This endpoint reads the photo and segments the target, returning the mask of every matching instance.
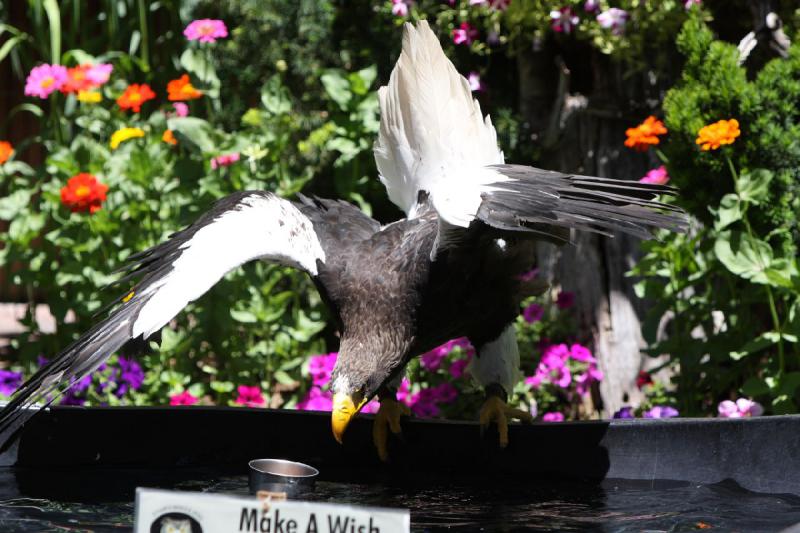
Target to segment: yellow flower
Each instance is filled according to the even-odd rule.
[[[97,91],[88,91],[82,90],[78,92],[77,99],[82,102],[87,103],[99,103],[102,99],[102,94]]]
[[[132,138],[140,137],[144,137],[145,134],[143,130],[139,128],[122,128],[113,133],[111,137],[110,143],[111,149],[116,149],[123,142]]]
[[[705,126],[699,130],[696,144],[701,145],[701,150],[706,151],[718,149],[722,145],[732,144],[736,138],[740,136],[739,122],[735,119],[729,120],[721,120],[715,123]]]

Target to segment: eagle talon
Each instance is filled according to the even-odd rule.
[[[497,425],[499,436],[499,444],[501,448],[505,448],[508,444],[508,418],[515,418],[521,421],[529,423],[533,421],[532,415],[522,410],[510,407],[503,399],[496,395],[491,395],[487,397],[480,411],[479,417],[481,432],[483,434],[490,422],[494,421]]]
[[[388,450],[388,431],[398,436],[401,432],[400,420],[401,416],[410,416],[411,412],[409,407],[392,398],[385,397],[380,399],[380,406],[373,423],[373,441],[377,449],[378,455],[382,462],[387,462],[389,457]]]

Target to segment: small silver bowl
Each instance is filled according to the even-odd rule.
[[[265,491],[276,494],[285,493],[286,497],[292,497],[313,491],[316,478],[320,472],[315,468],[299,462],[280,459],[257,459],[249,461],[249,487],[252,494],[256,494],[261,491]]]

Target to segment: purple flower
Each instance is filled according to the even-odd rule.
[[[468,81],[470,88],[472,92],[479,92],[484,90],[484,86],[481,81],[480,74],[475,71],[471,71],[468,76]]]
[[[597,0],[587,0],[584,4],[584,10],[588,12],[592,12],[596,11],[599,7],[599,1]]]
[[[720,403],[718,407],[719,416],[727,418],[736,418],[758,416],[763,415],[763,407],[757,402],[744,398],[740,398],[735,402],[728,400],[726,400]]]
[[[684,8],[687,10],[691,9],[694,5],[700,6],[702,4],[702,0],[685,0],[684,3]]]
[[[643,413],[643,418],[670,418],[679,416],[678,412],[675,408],[668,406],[654,406],[649,410]]]
[[[303,399],[298,403],[296,407],[299,410],[316,411],[329,411],[332,407],[332,396],[330,392],[324,391],[317,387],[312,387]]]
[[[556,300],[556,304],[559,309],[566,309],[571,307],[574,305],[575,297],[574,293],[567,291],[561,290]]]
[[[474,349],[466,337],[453,339],[426,353],[421,356],[421,363],[423,367],[428,370],[437,370],[441,365],[444,359],[456,348],[462,348],[467,354],[468,358],[474,354]]]
[[[118,397],[122,397],[129,389],[138,390],[141,386],[144,380],[145,375],[141,367],[136,361],[123,358],[118,358],[119,374],[116,379],[117,387],[115,393]]]
[[[590,363],[589,368],[583,373],[576,376],[575,379],[577,392],[582,396],[585,396],[589,392],[592,383],[602,381],[604,375],[601,370],[598,369],[594,363]]]
[[[635,418],[633,412],[633,408],[628,406],[623,406],[622,408],[613,414],[612,418],[617,419],[631,419]]]
[[[469,359],[459,359],[452,363],[449,369],[449,372],[452,377],[457,378],[462,377],[469,362]]]
[[[86,402],[86,398],[78,395],[70,389],[65,392],[60,401],[60,405],[75,406],[83,406]]]
[[[625,26],[629,15],[626,11],[618,8],[611,8],[597,15],[597,20],[601,27],[608,29],[610,28],[615,35],[621,35],[624,31]]]
[[[313,356],[309,359],[309,373],[312,379],[312,384],[315,386],[323,386],[329,382],[333,370],[338,356],[338,352],[332,352],[332,353]]]
[[[471,26],[468,22],[462,22],[460,27],[452,30],[452,36],[454,44],[458,45],[462,44],[469,45],[478,37],[478,31]]]
[[[570,7],[563,7],[558,10],[554,10],[550,12],[551,24],[552,29],[557,32],[562,32],[567,34],[571,33],[572,29],[579,23],[579,16],[575,15]]]
[[[574,360],[587,363],[591,363],[596,361],[589,349],[581,345],[576,343],[570,347],[570,357]]]
[[[434,399],[438,403],[450,403],[458,397],[458,391],[451,383],[445,382],[431,389]]]
[[[392,0],[392,13],[396,16],[404,17],[408,15],[409,9],[412,2],[409,0]]]
[[[38,355],[37,358],[36,363],[38,367],[42,367],[46,365],[49,361],[49,359],[41,355]]]
[[[0,370],[0,394],[8,396],[12,395],[22,383],[22,373],[8,370]]]
[[[565,419],[564,414],[560,412],[548,412],[543,415],[542,420],[545,422],[563,422]]]
[[[533,303],[526,307],[523,311],[523,316],[524,320],[528,323],[533,323],[538,321],[542,319],[544,313],[544,309],[539,304]]]
[[[572,383],[572,376],[569,367],[565,364],[570,353],[566,344],[548,345],[544,350],[541,360],[534,376],[525,379],[525,383],[537,389],[545,379],[553,384],[566,389]]]
[[[657,184],[662,185],[669,182],[670,178],[664,165],[662,165],[659,167],[651,170],[647,172],[645,176],[638,181],[642,183]]]

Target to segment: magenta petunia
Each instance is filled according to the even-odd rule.
[[[238,398],[236,398],[235,403],[251,407],[255,407],[264,406],[266,402],[261,390],[260,386],[251,386],[241,385],[237,387]]]
[[[468,22],[462,22],[460,27],[452,30],[452,36],[454,44],[458,45],[462,44],[469,45],[478,37],[478,31],[471,26]]]
[[[570,347],[570,357],[577,361],[583,362],[590,363],[595,361],[591,351],[586,347],[576,343]]]
[[[333,351],[332,353],[312,356],[309,360],[309,365],[308,369],[314,386],[325,386],[329,381],[337,359],[338,353]]]
[[[330,392],[324,391],[318,387],[315,386],[310,389],[306,395],[296,406],[297,410],[318,411],[329,411],[332,407],[332,396]]]
[[[170,405],[174,406],[189,405],[193,405],[197,403],[199,399],[187,391],[184,391],[179,393],[173,394],[169,396],[170,401]]]
[[[646,173],[647,174],[638,181],[644,183],[663,185],[669,182],[670,178],[664,165],[657,168],[652,169]]]
[[[475,92],[479,92],[484,90],[484,86],[481,80],[480,73],[473,71],[468,74],[468,81],[471,91]]]
[[[459,378],[463,376],[465,372],[465,370],[469,363],[468,359],[459,359],[452,363],[449,369],[450,375],[455,378]]]
[[[601,27],[612,30],[612,33],[616,35],[621,35],[623,32],[629,16],[625,10],[617,8],[611,8],[599,14],[596,18]]]
[[[52,93],[60,89],[68,79],[67,69],[60,65],[54,65],[44,64],[33,68],[27,78],[24,90],[24,95],[38,97],[45,100]]]
[[[658,419],[665,418],[671,418],[679,416],[679,412],[675,408],[668,406],[655,406],[643,413],[643,417],[646,418]]]
[[[208,43],[213,43],[220,38],[224,38],[228,36],[228,31],[226,25],[222,20],[212,19],[199,19],[191,22],[185,29],[183,33],[188,40],[195,40]]]
[[[553,30],[560,33],[562,32],[567,34],[571,33],[573,28],[578,25],[580,19],[574,13],[570,7],[563,7],[558,10],[554,10],[550,12],[551,26]]]
[[[564,414],[560,412],[548,412],[543,414],[542,420],[546,422],[563,422],[565,419]]]
[[[599,7],[599,1],[597,0],[587,0],[584,4],[584,10],[588,12],[592,12],[596,11]]]
[[[392,0],[392,13],[396,16],[402,17],[406,17],[413,2],[410,0]]]
[[[737,418],[759,416],[763,414],[763,407],[757,402],[744,398],[740,398],[734,402],[730,400],[726,400],[720,403],[718,407],[718,412],[720,417],[729,418]]]

